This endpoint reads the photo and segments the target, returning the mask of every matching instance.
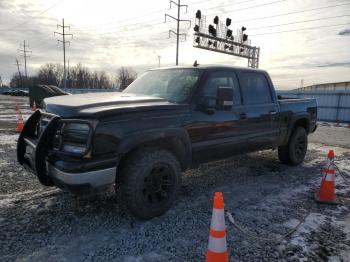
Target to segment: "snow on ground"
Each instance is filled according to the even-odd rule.
[[[206,249],[209,227],[213,192],[219,190],[224,193],[226,209],[232,212],[237,221],[252,234],[262,237],[278,237],[287,233],[301,221],[305,219],[296,232],[280,243],[269,243],[253,240],[238,231],[228,223],[228,245],[231,258],[240,261],[264,260],[268,261],[322,260],[326,257],[336,261],[345,261],[349,253],[349,244],[347,223],[349,212],[347,205],[336,206],[318,205],[313,200],[313,195],[319,186],[320,178],[320,163],[324,162],[328,147],[317,143],[312,144],[305,163],[299,167],[287,167],[280,164],[273,151],[258,152],[204,165],[198,169],[186,172],[184,176],[183,187],[176,205],[164,216],[147,221],[138,221],[122,211],[112,191],[99,195],[81,198],[77,198],[58,189],[41,186],[33,175],[28,173],[15,163],[14,157],[15,141],[5,145],[6,155],[1,155],[7,162],[6,172],[1,172],[0,179],[6,181],[1,185],[0,204],[0,230],[6,232],[5,249],[0,252],[5,261],[17,259],[31,261],[64,260],[164,261],[194,261],[203,260]],[[337,165],[345,167],[348,163],[344,157],[349,151],[343,148],[336,148],[339,160]],[[345,187],[338,191],[342,179],[337,176],[337,193],[342,197],[348,197]]]
[[[14,147],[17,142],[18,138],[19,135],[17,134],[1,134],[0,137],[0,145],[5,145],[12,146]]]
[[[187,171],[183,176],[183,184],[177,201],[173,208],[163,216],[147,221],[138,220],[123,211],[112,190],[92,196],[77,197],[53,187],[42,186],[34,175],[24,170],[16,161],[16,141],[19,135],[9,131],[0,131],[0,247],[0,256],[2,261],[22,260],[27,261],[204,261],[207,245],[211,214],[213,193],[218,190],[223,192],[225,203],[225,209],[231,212],[236,220],[249,234],[257,237],[274,238],[283,236],[302,222],[294,233],[281,241],[268,242],[245,235],[227,222],[228,231],[227,240],[231,260],[241,261],[350,261],[350,182],[350,145],[348,128],[320,126],[316,134],[310,136],[310,146],[304,163],[297,167],[284,166],[277,160],[276,151],[271,150],[233,157],[229,159],[202,165],[197,169]],[[335,149],[337,166],[342,170],[347,181],[343,180],[341,176],[336,176],[336,191],[341,205],[329,205],[319,204],[314,201],[314,194],[319,188],[321,177],[321,168],[325,162],[328,149]]]
[[[5,121],[12,122],[17,123],[17,122],[19,119],[20,118],[16,115],[0,115],[0,121],[3,120],[1,121],[7,120]],[[28,114],[22,114],[22,118],[24,122],[28,119],[30,115]]]

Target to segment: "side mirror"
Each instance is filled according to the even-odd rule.
[[[232,110],[233,102],[233,89],[234,88],[230,87],[219,86],[217,90],[217,109],[221,110],[225,110],[228,111]]]
[[[217,107],[217,100],[213,97],[201,97],[198,103],[198,109],[203,112],[207,114],[214,114]]]

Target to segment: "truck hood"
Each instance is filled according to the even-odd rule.
[[[65,118],[82,117],[92,117],[97,118],[101,116],[107,116],[126,112],[139,111],[158,110],[160,109],[165,110],[178,108],[180,105],[168,102],[168,101],[162,98],[147,96],[143,96],[119,92],[101,92],[95,93],[69,95],[46,98],[44,101],[46,111],[60,116]]]

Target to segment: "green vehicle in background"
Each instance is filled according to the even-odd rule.
[[[51,85],[36,85],[29,88],[29,99],[30,107],[33,107],[34,101],[36,105],[36,107],[42,108],[42,103],[44,98],[56,96],[66,95],[70,94],[55,86]]]

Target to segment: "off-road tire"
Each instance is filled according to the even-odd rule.
[[[289,165],[294,165],[292,166],[298,165],[302,163],[305,157],[307,151],[308,139],[306,131],[303,127],[297,127],[293,132],[289,139],[288,143],[284,146],[282,146],[278,147],[278,156],[280,161],[284,164]]]
[[[179,190],[181,186],[181,168],[179,163],[175,156],[170,152],[163,149],[152,147],[140,149],[129,155],[125,161],[121,164],[121,169],[116,178],[116,188],[118,197],[122,201],[122,205],[128,209],[132,214],[142,219],[148,219],[162,215],[171,207],[176,199]],[[164,198],[163,201],[159,199]]]

